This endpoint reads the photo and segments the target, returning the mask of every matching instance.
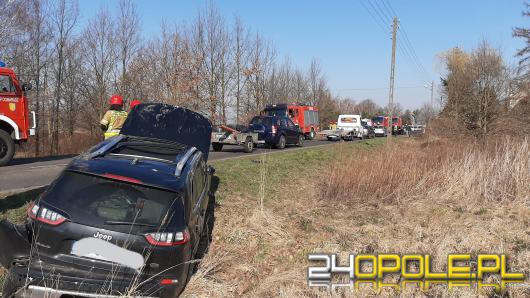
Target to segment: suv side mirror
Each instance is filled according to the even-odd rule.
[[[22,86],[23,91],[26,91],[24,92],[31,90],[32,88],[32,87],[31,83],[23,83]]]
[[[216,171],[214,167],[212,166],[208,166],[207,170],[208,174],[212,175],[212,176],[214,175]]]

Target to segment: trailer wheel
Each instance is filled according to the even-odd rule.
[[[221,151],[223,147],[223,144],[219,143],[212,143],[213,150],[217,152]]]
[[[244,144],[244,152],[247,153],[251,153],[254,149],[254,143],[252,137],[247,137]]]
[[[2,130],[0,130],[0,166],[6,165],[13,158],[15,150],[15,145],[13,140],[10,135],[6,132]]]

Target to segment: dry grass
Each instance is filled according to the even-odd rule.
[[[331,293],[307,287],[306,279],[308,263],[307,254],[311,252],[347,253],[412,253],[431,254],[434,259],[434,270],[445,270],[446,256],[450,253],[487,253],[508,254],[510,270],[524,272],[527,279],[530,275],[530,151],[528,140],[493,140],[480,144],[469,140],[421,139],[396,142],[386,149],[364,150],[359,146],[336,146],[335,162],[319,160],[290,179],[269,183],[262,211],[260,205],[260,193],[232,192],[221,185],[222,205],[217,209],[213,243],[209,253],[202,262],[198,272],[192,279],[184,294],[189,297],[275,297],[327,297]],[[368,289],[339,291],[338,296],[471,297],[490,294],[463,287],[448,291],[445,285],[424,292],[408,290],[399,293],[387,288],[378,292]],[[515,297],[530,297],[529,286],[510,289],[508,295]],[[269,178],[280,174],[281,169],[269,166],[267,170]]]
[[[99,133],[94,135],[86,131],[76,131],[73,135],[65,134],[60,135],[58,155],[63,155],[78,154],[85,151],[90,148],[95,144],[100,142],[103,138],[103,133]],[[36,141],[35,137],[31,137],[28,142],[17,146],[15,158],[28,158],[35,157]],[[52,152],[49,139],[41,135],[40,148],[40,156],[52,156],[51,151]]]

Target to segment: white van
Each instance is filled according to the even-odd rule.
[[[361,123],[361,115],[345,114],[343,115],[339,115],[337,123],[337,130],[327,136],[328,140],[337,140],[341,138],[345,140],[353,140],[353,138],[358,138],[363,139],[363,127]]]

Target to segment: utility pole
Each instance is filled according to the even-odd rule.
[[[392,123],[394,104],[394,91],[395,69],[396,46],[396,36],[398,28],[398,20],[395,16],[393,20],[392,43],[392,55],[391,64],[390,81],[389,98],[389,102],[388,106],[389,110],[388,123],[388,141],[392,135]]]
[[[431,90],[431,108],[434,109],[434,81],[432,81],[431,84],[430,88]]]

